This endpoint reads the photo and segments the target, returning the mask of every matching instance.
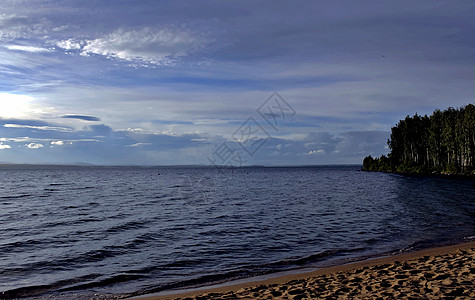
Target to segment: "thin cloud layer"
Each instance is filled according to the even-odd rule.
[[[36,35],[44,33],[44,27],[40,24],[32,22],[32,20],[25,15],[18,15],[14,13],[9,14],[1,13],[0,16],[0,41],[4,41],[7,42],[16,40],[29,38]]]
[[[77,41],[73,39],[62,40],[56,43],[56,46],[69,52],[76,51],[82,56],[99,55],[109,58],[155,65],[169,65],[175,63],[179,58],[190,55],[206,46],[209,38],[202,32],[194,32],[193,30],[185,28],[157,28],[146,27],[136,30],[130,30],[120,29],[103,37],[87,40],[83,40]]]

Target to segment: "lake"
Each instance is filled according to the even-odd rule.
[[[4,297],[63,295],[87,296],[95,293],[117,295],[137,295],[175,288],[184,288],[302,268],[313,268],[474,239],[475,233],[475,192],[473,180],[430,177],[413,177],[394,174],[361,172],[359,166],[287,167],[248,167],[236,169],[205,167],[105,167],[11,166],[0,169],[0,293],[5,292]]]

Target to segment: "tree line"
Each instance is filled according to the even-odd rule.
[[[416,113],[412,118],[408,116],[391,129],[391,134],[388,143],[390,152],[387,156],[383,155],[378,158],[367,156],[363,161],[363,170],[406,173],[414,173],[469,174],[475,175],[475,107],[472,103],[457,109],[451,107],[443,111],[437,109],[429,116],[421,116]]]

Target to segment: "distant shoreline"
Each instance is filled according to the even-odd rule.
[[[424,177],[441,178],[462,179],[475,179],[475,174],[465,173],[450,173],[428,172],[424,172],[420,173],[414,172],[403,172],[389,171],[367,170],[361,169],[362,172],[373,172],[382,173],[395,174],[413,177]]]

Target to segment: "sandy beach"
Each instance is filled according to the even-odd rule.
[[[271,279],[217,288],[164,296],[146,296],[140,298],[149,300],[174,299],[379,299],[475,299],[475,242],[461,244],[429,249],[414,252],[322,269],[310,273],[294,274]]]

